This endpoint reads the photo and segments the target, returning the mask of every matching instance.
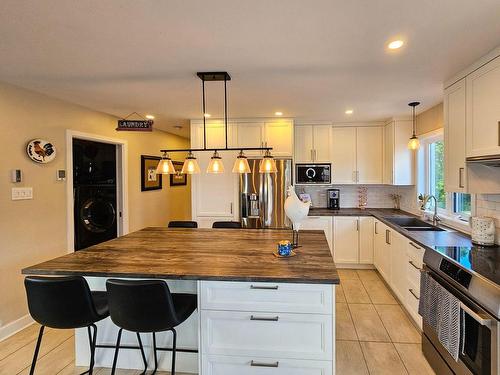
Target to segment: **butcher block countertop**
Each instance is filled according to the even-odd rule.
[[[340,280],[323,231],[314,231],[300,232],[300,247],[296,250],[297,256],[284,259],[276,258],[273,254],[280,240],[291,239],[291,230],[255,229],[194,229],[149,227],[118,238],[23,269],[22,273],[26,275],[73,275],[107,277],[151,278],[172,279],[271,282],[338,284]]]

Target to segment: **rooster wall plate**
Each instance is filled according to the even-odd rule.
[[[29,141],[26,148],[27,155],[34,161],[38,163],[48,163],[52,161],[56,156],[56,150],[55,146],[51,143],[45,140],[41,139],[34,139]]]

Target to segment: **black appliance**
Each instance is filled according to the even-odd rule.
[[[112,144],[91,141],[78,139],[73,139],[73,182],[74,186],[87,185],[116,185],[116,145]]]
[[[459,247],[437,246],[433,250],[427,249],[424,255],[424,271],[442,286],[459,299],[461,312],[459,358],[456,362],[440,343],[434,330],[424,322],[423,326],[422,347],[425,356],[435,371],[440,374],[459,374],[498,375],[500,371],[499,353],[500,349],[500,320],[500,247],[489,247],[463,246]]]
[[[80,250],[117,237],[117,220],[116,197],[116,188],[113,186],[100,185],[102,186],[82,186],[74,188],[74,200],[75,250]]]
[[[296,164],[296,184],[331,184],[331,163],[326,163],[324,164]]]
[[[117,237],[117,188],[116,184],[117,176],[116,166],[117,162],[117,152],[116,145],[79,139],[73,139],[73,180],[74,202],[74,230],[75,236],[74,247],[76,251]]]
[[[330,209],[335,210],[339,210],[340,208],[340,190],[338,189],[328,189],[327,192],[327,207]]]

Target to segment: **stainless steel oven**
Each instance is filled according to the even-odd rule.
[[[425,265],[423,272],[427,272],[432,278],[459,299],[461,312],[459,357],[457,362],[453,358],[441,344],[434,330],[424,322],[423,329],[422,349],[426,358],[438,374],[452,374],[499,375],[499,353],[500,347],[499,324],[497,319],[472,300],[453,283],[460,280],[446,280],[449,276],[440,272],[439,274]]]

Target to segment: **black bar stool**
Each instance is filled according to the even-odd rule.
[[[80,276],[62,277],[30,277],[25,278],[24,284],[26,289],[29,312],[35,321],[41,325],[29,375],[33,375],[45,327],[60,329],[73,329],[87,327],[91,356],[89,369],[81,374],[93,374],[97,331],[95,323],[109,316],[106,292],[91,292],[85,278]],[[93,330],[93,336],[91,332],[91,326]]]
[[[184,322],[197,309],[197,298],[196,294],[171,293],[166,282],[162,280],[130,280],[108,279],[106,283],[108,295],[110,314],[113,323],[120,328],[118,334],[111,375],[115,374],[116,366],[122,333],[123,329],[136,333],[145,367],[143,374],[147,371],[147,362],[139,333],[152,333],[155,366],[152,374],[156,373],[158,365],[155,332],[172,331],[173,335],[171,375],[175,375],[176,341],[176,332],[175,327]]]
[[[242,227],[241,222],[229,221],[217,221],[213,223],[212,228],[217,228],[236,229],[241,229]]]
[[[168,225],[169,228],[198,228],[198,225],[196,221],[170,221]]]

